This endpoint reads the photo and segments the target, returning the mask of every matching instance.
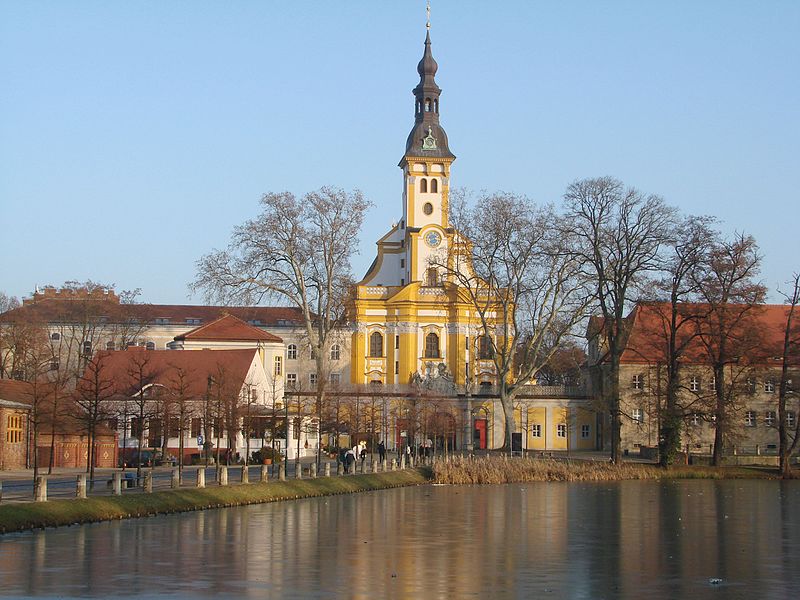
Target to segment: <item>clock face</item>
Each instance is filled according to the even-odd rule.
[[[440,234],[436,231],[429,231],[425,236],[425,241],[428,246],[433,247],[438,247],[442,239]]]

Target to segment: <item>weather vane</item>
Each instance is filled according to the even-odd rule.
[[[426,10],[427,20],[426,27],[429,31],[431,25],[430,24],[430,1],[427,1],[426,6]]]

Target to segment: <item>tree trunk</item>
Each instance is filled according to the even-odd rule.
[[[726,424],[726,411],[724,370],[724,366],[716,366],[714,370],[715,374],[716,389],[715,426],[715,433],[712,463],[715,466],[721,466],[724,454],[724,431]]]
[[[614,464],[619,464],[622,462],[621,439],[620,405],[619,392],[619,379],[620,359],[618,351],[612,350],[610,358],[611,362],[610,384],[609,395],[609,410],[611,418],[611,459]]]

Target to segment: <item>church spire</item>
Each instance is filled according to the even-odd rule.
[[[420,78],[418,85],[412,91],[415,97],[415,124],[407,140],[405,156],[451,158],[456,158],[449,150],[446,133],[440,125],[439,116],[441,90],[436,83],[435,76],[438,69],[438,65],[432,55],[430,33],[430,3],[427,8],[426,34],[423,57],[419,62],[417,68]]]

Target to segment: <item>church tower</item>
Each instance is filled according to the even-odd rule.
[[[434,79],[439,67],[433,57],[429,21],[422,58],[418,64],[419,82],[412,92],[414,97],[414,122],[399,165],[403,173],[402,211],[399,219],[377,243],[377,255],[364,278],[355,286],[352,312],[355,324],[351,349],[351,381],[355,384],[404,385],[421,378],[438,378],[455,385],[463,385],[467,373],[476,371],[470,362],[470,337],[474,343],[477,330],[476,317],[467,304],[459,300],[458,288],[431,264],[431,256],[445,256],[456,235],[449,222],[448,199],[451,166],[456,158],[450,149],[447,135],[440,122],[441,90]]]

